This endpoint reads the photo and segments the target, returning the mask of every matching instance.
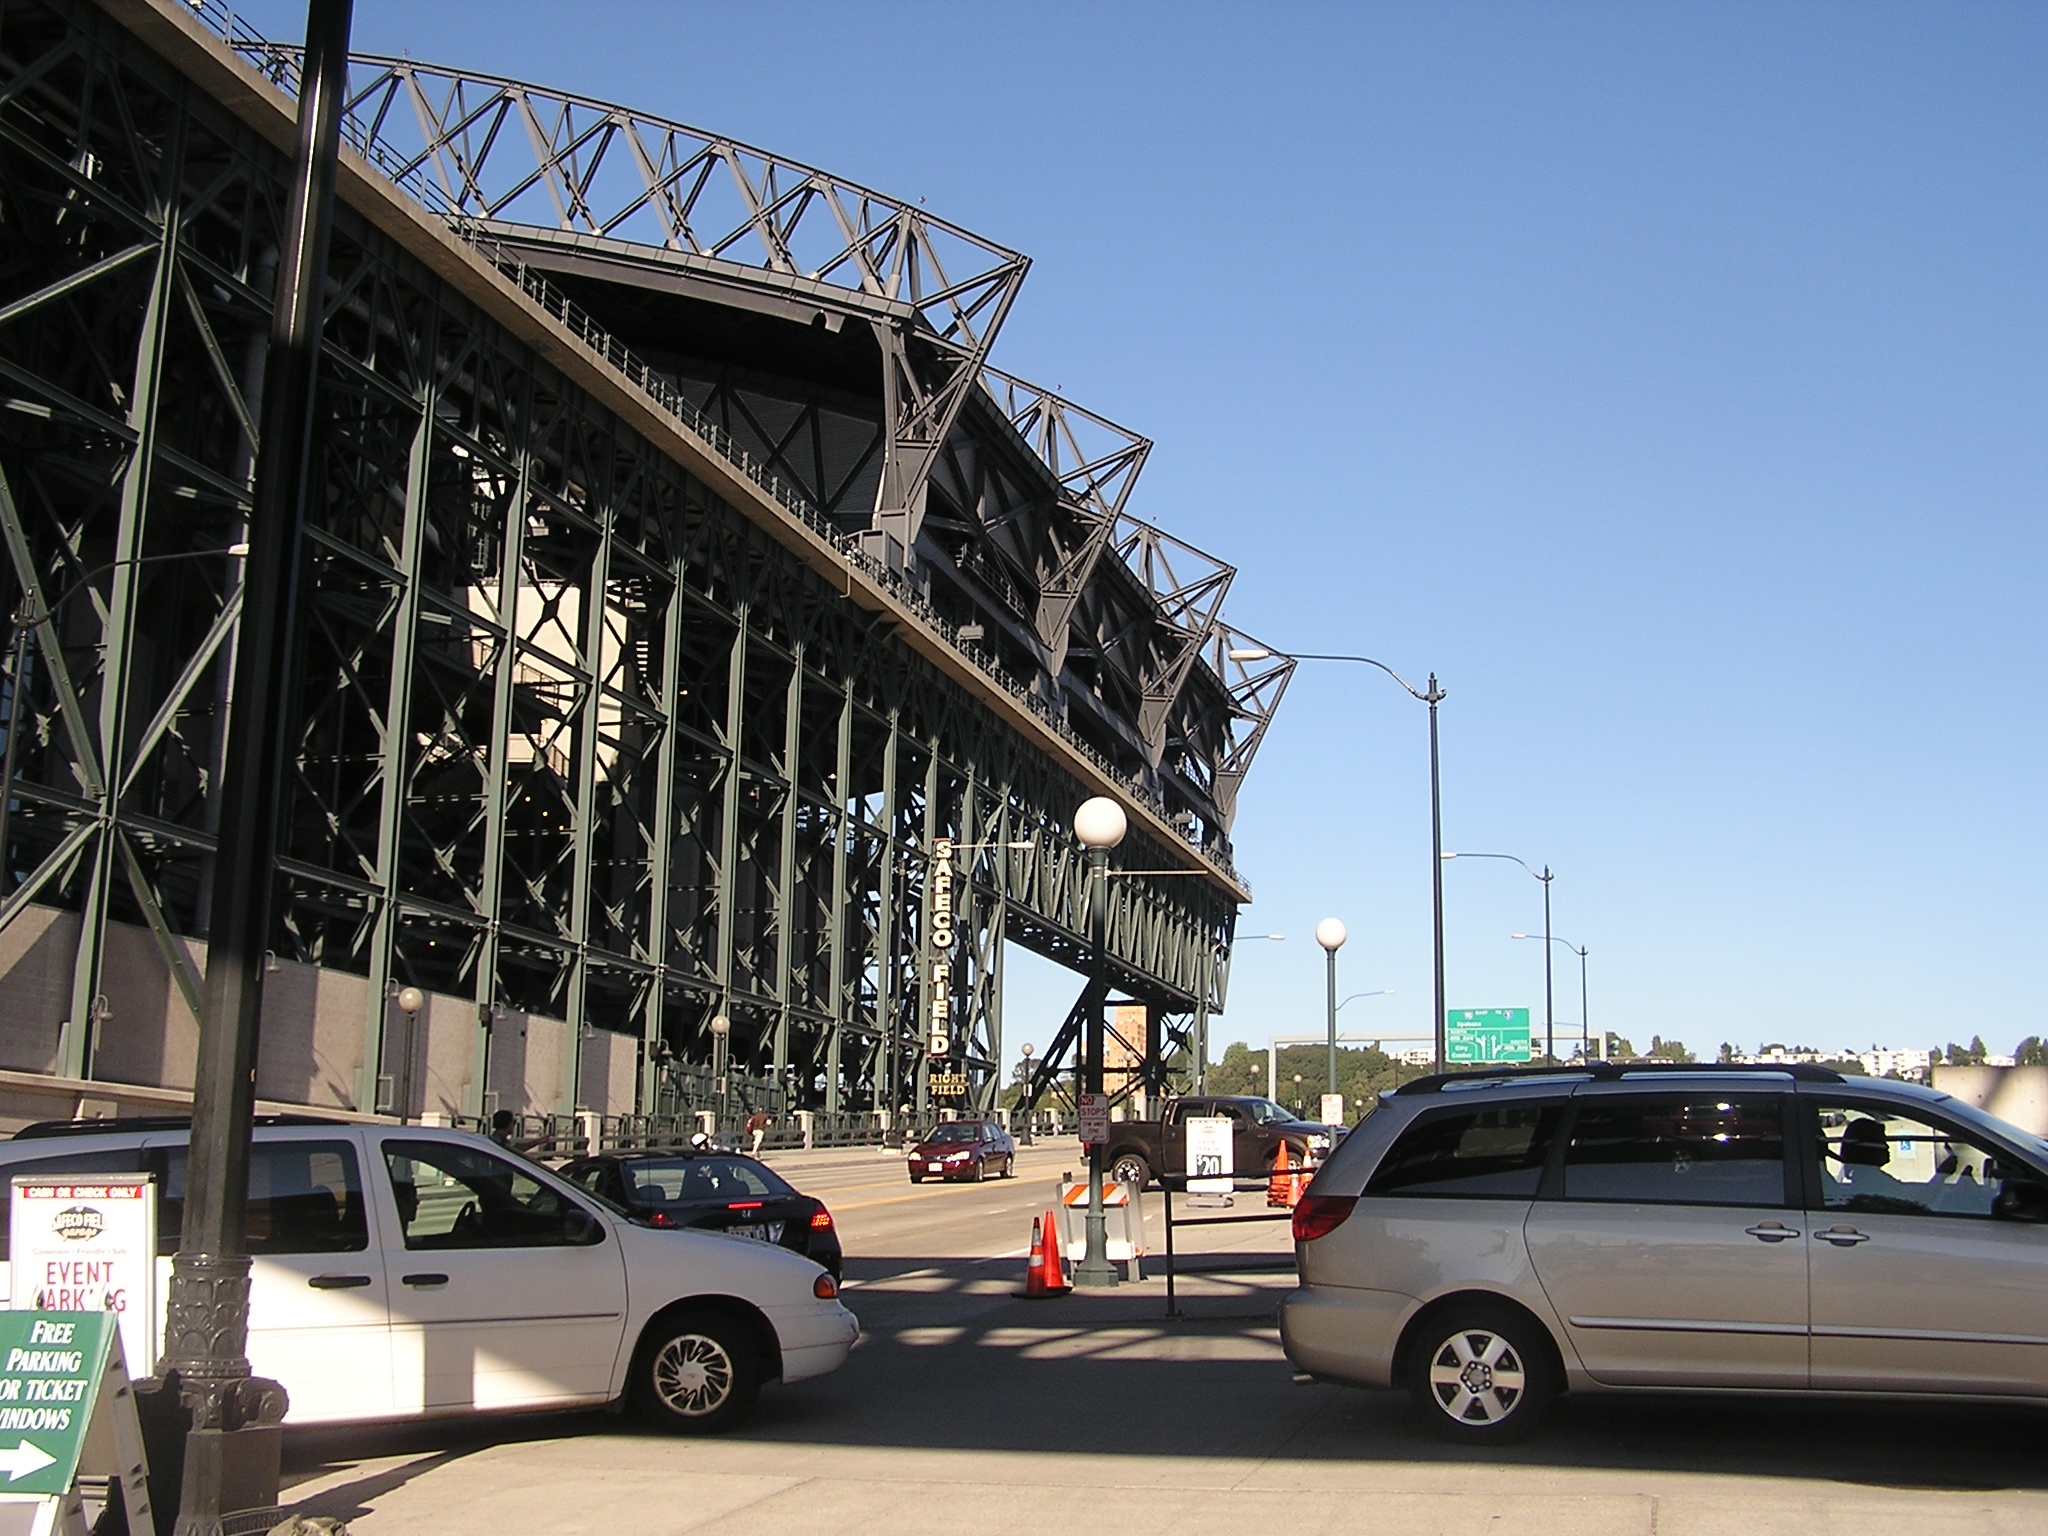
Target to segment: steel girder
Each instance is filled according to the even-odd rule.
[[[408,60],[364,55],[353,59],[349,135],[383,169],[477,240],[518,262],[589,284],[678,293],[836,333],[849,319],[873,335],[877,359],[872,402],[850,401],[787,379],[694,377],[690,360],[661,358],[691,400],[832,516],[857,519],[857,547],[934,601],[951,623],[979,627],[1004,668],[1029,681],[1104,758],[1162,798],[1183,836],[1226,858],[1235,797],[1211,792],[1226,758],[1244,766],[1262,733],[1259,696],[1233,693],[1203,658],[1232,568],[1128,515],[1126,504],[1150,443],[1107,419],[985,365],[991,344],[1028,270],[1028,259],[925,210],[730,138],[543,86]],[[981,417],[1000,417],[1051,476],[1041,486],[1002,472],[1003,443],[990,441]],[[288,88],[295,79],[298,50],[247,39],[240,50]]]
[[[393,177],[428,173],[451,210],[517,245],[554,244],[549,234],[570,234],[578,245],[656,247],[707,289],[758,294],[764,286],[807,319],[820,308],[864,316],[883,355],[884,451],[872,509],[876,525],[910,548],[917,542],[927,478],[1029,267],[1029,260],[914,206],[738,141],[607,103],[522,82],[394,58],[354,55],[348,111],[366,136],[388,146]],[[279,75],[296,70],[298,49],[278,49],[270,66]]]
[[[469,1108],[481,1112],[499,1022],[519,1012],[566,1021],[560,1109],[574,1108],[586,1030],[638,1037],[643,1108],[709,1058],[708,1019],[730,1016],[734,1058],[761,1101],[841,1110],[927,1102],[924,889],[933,838],[1029,847],[961,849],[956,1051],[986,1108],[1002,1053],[1001,966],[1005,940],[1084,966],[1085,865],[1068,832],[1082,784],[729,504],[517,342],[477,299],[432,276],[352,208],[340,209],[330,269],[319,488],[306,533],[304,655],[277,952],[368,979],[367,1058],[353,1098],[364,1109],[410,1096],[389,990],[408,982],[476,1005]],[[89,1076],[108,922],[147,926],[176,989],[193,1008],[212,842],[271,277],[286,164],[276,148],[87,4],[0,0],[0,192],[11,230],[0,286],[0,509],[13,628],[4,691],[6,785],[0,787],[0,928],[39,903],[82,917],[60,1067]],[[1109,955],[1114,983],[1171,1021],[1217,1010],[1236,904],[1209,879],[1127,879],[1112,891]],[[1147,445],[1045,392],[987,373],[969,403],[1035,462],[1076,532],[1106,548]],[[1168,863],[1168,851],[1139,830],[1123,855],[1137,869]]]

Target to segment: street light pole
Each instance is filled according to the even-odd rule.
[[[1115,801],[1099,796],[1084,802],[1075,815],[1074,832],[1088,852],[1091,945],[1094,976],[1106,989],[1109,855],[1127,833],[1127,814]],[[1107,1257],[1106,1221],[1103,1204],[1103,1144],[1088,1144],[1089,1195],[1083,1259],[1073,1275],[1076,1287],[1111,1287],[1120,1282]],[[1104,1092],[1104,1002],[1099,993],[1085,1023],[1085,1092],[1098,1096]]]
[[[1327,1092],[1337,1093],[1337,1017],[1339,1004],[1337,996],[1337,953],[1348,937],[1347,926],[1332,916],[1319,922],[1315,930],[1316,941],[1326,951],[1327,967]]]
[[[1431,801],[1434,860],[1433,865],[1433,890],[1435,1013],[1433,1029],[1436,1071],[1441,1072],[1445,1066],[1447,1018],[1445,970],[1444,915],[1442,880],[1442,844],[1438,733],[1438,706],[1445,694],[1433,672],[1429,676],[1426,700],[1429,708],[1431,776]]]
[[[163,1374],[189,1415],[175,1536],[221,1536],[223,1493],[261,1465],[262,1429],[282,1421],[289,1401],[279,1384],[254,1377],[247,1353],[251,1264],[245,1227],[265,952],[269,943],[293,679],[299,558],[314,446],[323,306],[352,15],[351,0],[310,0],[299,92],[296,147],[273,297],[242,610],[238,634],[215,883],[208,916],[210,945],[197,1051],[183,1221],[166,1304]]]
[[[1528,874],[1543,884],[1544,895],[1546,941],[1550,936],[1550,891],[1553,874],[1547,863],[1540,872],[1519,857],[1500,853],[1453,852],[1439,853],[1439,864],[1459,858],[1482,858],[1503,860],[1516,863]],[[1551,956],[1547,941],[1545,955],[1546,1021],[1546,1060],[1554,1060],[1554,1035]]]
[[[1582,1051],[1590,1051],[1590,1034],[1587,1013],[1588,1008],[1586,966],[1587,948],[1573,944],[1570,940],[1557,936],[1546,934],[1547,944],[1560,944],[1580,958],[1581,966],[1582,992],[1581,1025],[1582,1033]],[[1517,940],[1527,940],[1531,935],[1519,933],[1509,936]],[[1606,1059],[1604,1032],[1600,1059]]]
[[[1445,959],[1442,878],[1441,866],[1443,858],[1440,800],[1438,706],[1447,695],[1433,671],[1429,676],[1426,690],[1417,690],[1387,664],[1364,655],[1292,653],[1293,661],[1328,661],[1368,665],[1385,673],[1415,699],[1429,706],[1431,805],[1433,852],[1432,878],[1435,1002],[1434,1044],[1437,1069],[1444,1065],[1446,1017]],[[1227,654],[1231,661],[1256,662],[1268,659],[1275,653],[1264,647],[1232,648]]]

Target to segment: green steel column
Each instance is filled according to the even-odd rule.
[[[773,1050],[773,1070],[778,1088],[787,1084],[790,1063],[792,982],[797,879],[795,846],[798,827],[800,731],[806,649],[800,638],[794,646],[792,670],[786,693],[785,731],[781,769],[783,774],[782,822],[777,875],[777,949],[774,994],[778,1005]]]
[[[842,680],[834,779],[832,825],[834,830],[830,925],[828,936],[828,983],[832,1016],[826,1051],[826,1111],[837,1114],[842,1108],[843,1043],[849,1017],[845,937],[850,841],[856,834],[848,804],[848,784],[851,772],[851,744],[854,713],[851,677]]]
[[[667,955],[669,951],[668,906],[674,819],[674,780],[677,750],[678,689],[682,686],[680,659],[684,602],[680,580],[670,590],[663,631],[664,666],[661,687],[662,738],[656,754],[657,781],[653,821],[648,952],[657,970],[642,1017],[642,1040],[636,1113],[655,1114],[658,1092],[658,1049],[665,1031]]]
[[[719,990],[718,1011],[730,1017],[737,925],[737,879],[740,857],[739,807],[741,786],[741,754],[750,604],[743,598],[735,611],[737,621],[728,664],[728,693],[724,743],[727,753],[726,777],[722,792],[720,860],[717,876],[717,923],[713,975]],[[729,1078],[730,1045],[726,1051]]]
[[[503,893],[505,828],[509,775],[509,747],[515,700],[514,678],[519,648],[517,613],[534,454],[531,431],[533,377],[528,372],[516,416],[524,437],[517,447],[517,482],[504,520],[498,599],[498,619],[503,632],[495,662],[493,715],[483,809],[485,825],[478,899],[488,920],[477,962],[476,987],[478,1022],[471,1053],[471,1079],[465,1091],[465,1112],[481,1118],[491,1106],[489,1089],[495,1023],[491,1009],[502,1000],[498,987],[499,919]]]
[[[900,1105],[898,1059],[899,1030],[896,1017],[899,997],[898,959],[895,953],[900,864],[897,850],[896,824],[899,711],[891,707],[883,753],[882,847],[880,851],[878,920],[872,941],[877,983],[876,1040],[881,1064],[875,1078],[877,1106],[893,1115]]]
[[[577,733],[576,782],[570,934],[573,950],[557,1112],[568,1117],[584,1106],[580,1077],[583,1031],[587,1018],[589,910],[594,887],[592,823],[596,804],[596,770],[601,741],[605,626],[614,520],[608,484],[605,505],[599,512],[600,532],[583,605],[579,665],[586,678],[586,692]]]
[[[380,888],[371,944],[363,1062],[356,1103],[357,1109],[386,1110],[377,1090],[386,1066],[384,1043],[389,1020],[399,913],[397,892],[404,818],[405,775],[422,583],[418,579],[426,518],[424,504],[430,480],[437,370],[426,367],[416,404],[419,414],[408,459],[401,541],[393,580],[401,589],[393,624],[390,677],[381,728],[379,813],[373,881]],[[412,1115],[411,1063],[417,1052],[412,1033],[417,1021],[408,1021],[405,1063],[392,1076],[390,1111],[403,1117]],[[438,328],[430,322],[423,332],[430,337]]]
[[[68,1011],[58,1037],[57,1072],[78,1079],[90,1075],[95,1030],[102,1010],[101,988],[108,898],[120,852],[117,825],[124,753],[138,565],[150,504],[163,352],[179,254],[179,188],[186,116],[179,111],[164,156],[158,206],[151,211],[162,220],[156,263],[138,339],[127,421],[134,435],[130,461],[123,475],[111,575],[111,597],[103,634],[94,772],[99,779],[99,822],[83,896]]]

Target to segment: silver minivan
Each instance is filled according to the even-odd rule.
[[[1429,1422],[1456,1440],[1507,1441],[1531,1429],[1557,1392],[1668,1389],[1895,1394],[2048,1401],[2048,1143],[1931,1088],[1805,1066],[1759,1069],[1598,1064],[1581,1070],[1527,1069],[1426,1078],[1390,1093],[1317,1174],[1293,1218],[1300,1285],[1280,1305],[1286,1356],[1305,1377],[1373,1388],[1405,1387]]]

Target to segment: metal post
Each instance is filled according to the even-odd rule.
[[[293,181],[271,326],[247,571],[223,798],[224,805],[196,1069],[186,1202],[167,1306],[165,1366],[191,1416],[175,1536],[220,1536],[223,1494],[249,1441],[236,1441],[239,1431],[280,1422],[289,1404],[281,1387],[253,1377],[246,1355],[250,1263],[244,1243],[256,1053],[284,762],[301,520],[310,465],[323,298],[353,0],[309,0]]]
[[[1327,966],[1327,1025],[1328,1035],[1327,1058],[1327,1093],[1337,1094],[1337,950],[1333,948],[1326,950]]]
[[[1547,863],[1541,876],[1544,891],[1545,913],[1546,1033],[1546,1062],[1554,1061],[1554,1015],[1552,985],[1551,886],[1552,874]]]
[[[1587,1007],[1586,960],[1587,951],[1580,947],[1578,954],[1581,961],[1582,981],[1582,1056],[1587,1052],[1589,1037],[1589,1023]],[[1605,1055],[1604,1047],[1601,1054],[1603,1060]]]
[[[1103,1204],[1103,1146],[1098,1143],[1088,1147],[1089,1200],[1085,1225],[1085,1252],[1073,1278],[1076,1286],[1115,1286],[1120,1280],[1106,1256],[1106,1221]],[[1091,900],[1091,936],[1095,976],[1102,977],[1106,969],[1107,887],[1109,848],[1091,846],[1088,859]],[[1085,1091],[1094,1095],[1104,1092],[1104,999],[1099,996],[1093,1001],[1085,1026]]]
[[[1443,854],[1440,805],[1438,706],[1445,695],[1432,671],[1429,677],[1426,699],[1430,720],[1430,764],[1433,838],[1435,1018],[1433,1027],[1436,1071],[1443,1071],[1446,1055],[1446,1010],[1445,955],[1442,876]]]

